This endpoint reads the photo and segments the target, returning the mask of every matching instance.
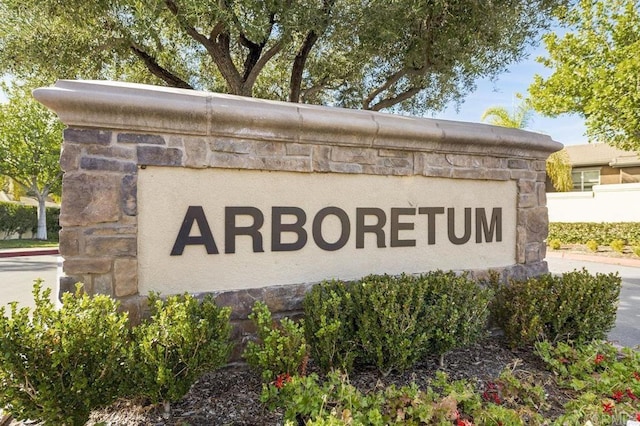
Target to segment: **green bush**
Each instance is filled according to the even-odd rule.
[[[398,277],[386,275],[370,275],[357,282],[352,289],[352,294],[360,359],[357,361],[370,365],[374,365],[384,376],[393,371],[403,371],[415,364],[427,351],[431,336],[427,318],[425,301],[428,294],[424,281],[404,274]]]
[[[91,409],[108,405],[121,395],[121,387],[126,375],[127,346],[129,333],[126,314],[117,312],[118,304],[112,299],[103,295],[90,297],[81,293],[80,286],[75,294],[64,293],[62,309],[56,311],[50,300],[50,289],[42,291],[41,281],[36,281],[34,288],[35,308],[31,314],[28,308],[18,309],[16,303],[11,304],[11,316],[5,317],[5,307],[0,307],[0,405],[18,420],[31,419],[54,425],[82,425],[88,420]]]
[[[599,246],[599,244],[594,240],[589,240],[586,242],[586,246],[590,251],[595,252],[598,250]]]
[[[424,321],[428,324],[430,337],[429,344],[430,352],[441,356],[440,362],[442,366],[444,354],[456,348],[462,347],[473,343],[485,336],[489,314],[489,306],[492,296],[492,291],[480,286],[466,275],[458,275],[453,272],[434,271],[422,276],[419,279],[427,289],[427,296],[424,302],[426,307],[426,314]]]
[[[585,244],[588,240],[605,241],[611,241],[615,239],[621,239],[633,243],[640,243],[640,222],[622,222],[600,223],[579,223],[553,222],[549,224],[549,230],[548,239],[559,239],[568,244]]]
[[[34,225],[37,225],[37,215],[35,207],[31,206],[26,206],[15,203],[0,202],[0,232],[3,232],[5,237],[7,237],[15,233],[21,238],[24,233],[33,228]]]
[[[635,245],[637,246],[633,246],[632,249],[633,252],[636,256],[640,257],[640,245]]]
[[[305,297],[303,304],[305,318],[304,325],[306,340],[309,345],[311,356],[324,372],[334,369],[339,369],[343,371],[351,371],[358,352],[355,328],[355,314],[349,285],[340,281],[334,280],[315,285]]]
[[[304,334],[304,320],[299,324],[288,318],[283,318],[278,324],[273,319],[270,311],[264,302],[256,301],[249,317],[256,325],[259,342],[249,342],[243,355],[249,365],[260,370],[264,382],[269,382],[281,375],[291,376],[298,374],[304,374],[308,357],[308,349]]]
[[[557,250],[561,248],[562,244],[561,240],[556,238],[554,239],[552,239],[548,240],[548,246],[553,250]]]
[[[23,233],[31,230],[34,234],[37,230],[37,207],[33,206],[27,206],[15,203],[0,202],[0,236],[5,238],[13,234],[17,233],[21,239]],[[48,235],[48,239],[57,240],[60,228],[59,223],[59,219],[60,209],[55,207],[48,207],[46,210],[46,223]]]
[[[616,240],[611,241],[609,245],[615,251],[622,254],[626,245],[624,240],[618,239],[614,239]]]
[[[135,343],[130,352],[131,379],[133,388],[130,392],[134,395],[147,397],[153,402],[175,402],[185,395],[193,383],[204,373],[224,365],[227,361],[231,349],[230,338],[231,327],[229,322],[230,308],[218,308],[210,295],[199,301],[191,295],[171,296],[165,302],[155,294],[150,294],[149,299],[151,318],[134,329]]]
[[[570,340],[581,342],[604,338],[615,322],[617,305],[622,279],[616,274],[601,274],[591,275],[585,269],[556,276],[549,274],[523,281],[513,281],[505,285],[493,283],[496,293],[492,306],[492,313],[498,324],[502,327],[511,346],[522,346],[534,343],[537,339],[546,339],[553,342]]]
[[[349,371],[355,363],[376,366],[382,374],[387,374],[393,370],[402,371],[412,366],[427,353],[442,355],[450,350],[473,342],[480,338],[485,330],[491,292],[479,286],[465,275],[459,276],[452,272],[435,271],[421,276],[402,276],[372,275],[350,284],[335,281],[322,283],[310,291],[304,300],[305,316],[305,329],[314,359],[324,371],[336,367]]]

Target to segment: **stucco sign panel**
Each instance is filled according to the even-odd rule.
[[[165,294],[253,288],[268,286],[315,282],[330,278],[353,279],[372,273],[417,273],[437,269],[482,269],[506,267],[514,264],[516,255],[516,213],[517,185],[515,181],[485,181],[414,176],[394,176],[221,169],[188,169],[169,167],[146,167],[138,171],[138,246],[139,290],[142,295],[154,290]]]

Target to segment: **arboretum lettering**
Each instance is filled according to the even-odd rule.
[[[473,241],[477,243],[502,241],[502,207],[492,208],[489,215],[485,208],[405,207],[390,208],[389,212],[377,207],[359,207],[350,215],[343,209],[333,206],[321,208],[310,217],[303,208],[291,206],[272,206],[270,213],[270,224],[265,225],[265,212],[258,208],[249,206],[229,206],[224,209],[224,236],[214,236],[202,206],[189,206],[171,251],[172,256],[182,255],[187,245],[203,245],[208,254],[219,254],[218,241],[224,241],[224,254],[236,253],[236,241],[239,236],[250,237],[252,253],[265,252],[265,247],[272,252],[295,251],[303,249],[310,241],[322,250],[335,251],[345,247],[353,234],[356,249],[365,249],[365,234],[373,234],[377,248],[396,247],[415,247],[417,239],[425,239],[428,245],[435,245],[445,237],[441,233],[445,234],[448,241],[455,245],[462,245]],[[327,220],[339,221],[339,237],[328,237],[322,225]],[[413,232],[417,221],[426,221],[427,231],[425,236]],[[264,241],[263,232],[270,227],[271,241]],[[239,226],[237,218],[244,218],[245,225]],[[199,235],[194,235],[194,222],[197,226]],[[446,223],[446,233],[442,228]]]

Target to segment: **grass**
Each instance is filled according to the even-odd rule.
[[[25,248],[44,248],[57,247],[59,243],[57,240],[51,240],[45,241],[29,239],[12,239],[10,240],[0,240],[0,249]]]

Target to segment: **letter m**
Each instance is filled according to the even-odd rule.
[[[495,233],[496,242],[502,242],[502,208],[492,208],[492,210],[490,222],[488,224],[486,215],[485,208],[476,208],[475,222],[476,228],[476,243],[481,243],[483,235],[486,242],[493,242],[493,238]]]

